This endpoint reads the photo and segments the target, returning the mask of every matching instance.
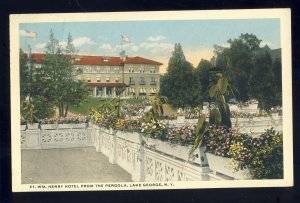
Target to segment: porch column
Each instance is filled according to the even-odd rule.
[[[116,96],[116,87],[112,87],[112,97],[115,98]]]
[[[97,87],[96,86],[94,87],[93,96],[95,96],[96,98],[97,94]]]
[[[103,87],[103,97],[106,97],[106,87]]]

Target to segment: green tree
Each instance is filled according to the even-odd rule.
[[[193,67],[185,58],[181,45],[176,43],[171,57],[168,65],[167,72],[163,78],[161,82],[162,82],[160,90],[161,90],[160,94],[164,96],[168,97],[170,104],[177,107],[185,107],[185,105],[195,105],[195,98],[197,95],[196,89],[194,81]]]
[[[46,47],[46,53],[44,57],[44,60],[40,69],[38,69],[37,76],[37,81],[40,85],[37,87],[37,91],[40,95],[45,97],[48,101],[54,103],[58,107],[59,111],[59,116],[62,117],[67,116],[69,106],[78,104],[86,98],[88,94],[87,87],[81,82],[74,81],[73,78],[75,72],[72,65],[74,61],[73,58],[75,53],[75,49],[72,43],[72,38],[69,33],[67,48],[66,49],[66,54],[64,55],[61,47],[58,40],[54,38],[54,35],[51,29],[50,33],[50,37],[48,43]]]
[[[274,80],[273,81],[273,88],[275,88],[274,103],[275,106],[282,106],[282,67],[281,60],[278,58],[276,58],[273,63]]]
[[[249,88],[249,92],[252,98],[256,98],[258,100],[260,108],[263,109],[270,109],[271,107],[276,105],[276,100],[275,96],[276,92],[276,88],[274,86],[275,77],[273,70],[273,64],[272,59],[269,53],[265,52],[266,53],[260,54],[255,56],[253,69],[252,70],[251,76],[249,80],[249,84],[251,88]]]
[[[239,99],[243,101],[247,101],[250,97],[249,92],[249,77],[253,68],[254,56],[254,51],[258,49],[261,41],[255,35],[246,33],[247,34],[242,34],[236,39],[232,40],[228,40],[230,47],[223,50],[220,55],[224,60],[228,60],[229,65],[231,70],[231,74],[227,76],[233,83],[236,88],[237,87],[239,94]]]
[[[26,96],[28,96],[30,93],[30,79],[29,81],[30,76],[28,64],[28,58],[26,54],[24,53],[22,49],[21,48],[19,52],[20,60],[19,64],[20,70],[20,99],[21,101],[25,100]]]
[[[209,88],[211,83],[210,74],[210,70],[211,70],[213,66],[210,61],[202,59],[201,60],[198,65],[194,72],[196,78],[197,84],[197,91],[199,94],[199,103],[208,102],[210,101],[209,92]]]

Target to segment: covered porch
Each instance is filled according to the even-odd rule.
[[[88,86],[93,88],[91,94],[93,96],[98,97],[102,97],[115,98],[119,96],[124,97],[126,96],[124,89],[125,89],[129,86],[127,84],[123,83],[110,83],[96,82],[94,83],[87,83],[87,87]]]

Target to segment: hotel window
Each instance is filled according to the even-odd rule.
[[[97,77],[97,82],[101,82],[101,78],[99,77]]]
[[[110,78],[108,76],[106,79],[106,82],[110,82]]]
[[[129,84],[130,84],[134,85],[134,81],[133,77],[129,77]]]
[[[119,82],[119,78],[117,78],[119,77],[115,78],[115,82]]]
[[[151,77],[150,80],[150,85],[155,85],[155,77]]]
[[[91,82],[91,78],[87,78],[87,82]]]
[[[140,77],[140,85],[145,85],[145,81],[144,77]]]

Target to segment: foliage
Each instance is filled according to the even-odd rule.
[[[274,129],[269,129],[263,134],[257,138],[254,138],[252,143],[253,145],[252,153],[253,153],[251,161],[248,166],[249,169],[252,176],[259,179],[266,179],[264,178],[273,179],[278,179],[283,178],[283,139],[282,134],[276,133]]]
[[[282,134],[276,133],[272,128],[267,130],[261,135],[255,138],[253,138],[247,134],[238,132],[234,129],[221,126],[210,126],[209,130],[204,134],[203,141],[206,147],[207,151],[219,156],[226,157],[230,158],[233,165],[234,170],[239,170],[248,169],[253,179],[260,179],[271,178],[276,179],[283,178],[283,149]]]
[[[231,157],[229,152],[232,144],[238,143],[242,142],[248,145],[251,144],[251,137],[246,134],[241,133],[236,130],[232,128],[228,128],[223,126],[219,126],[213,125],[211,126],[210,126],[208,131],[205,134],[203,138],[205,146],[207,147],[207,151],[219,156],[227,157]]]
[[[87,123],[89,120],[89,118],[85,116],[74,116],[70,117],[63,117],[47,118],[40,120],[40,123],[43,124],[60,124],[77,123]]]
[[[164,121],[160,120],[161,121],[154,120],[150,120],[150,121],[142,123],[141,125],[141,129],[140,130],[142,134],[146,137],[150,137],[156,139],[165,140],[167,132],[168,132],[167,124]]]
[[[264,109],[268,110],[272,107],[277,105],[281,105],[281,99],[279,99],[275,96],[279,90],[276,84],[280,83],[276,81],[275,78],[272,58],[268,52],[264,52],[266,53],[260,54],[255,56],[254,63],[254,65],[252,69],[251,75],[249,78],[249,93],[252,98],[256,98],[259,102],[259,108]]]
[[[20,66],[20,97],[21,101],[24,101],[26,97],[30,95],[32,83],[31,82],[31,70],[29,66],[29,64],[28,55],[24,53],[22,49],[21,48],[19,52],[20,60],[19,64]]]
[[[20,120],[20,124],[23,125],[27,125],[27,120],[23,117],[21,115]]]
[[[217,105],[211,110],[210,115],[210,122],[211,124],[222,125],[226,126],[230,128],[231,127],[230,112],[229,105],[226,103],[225,98],[225,94],[229,94],[230,90],[234,96],[233,87],[233,86],[229,83],[227,78],[225,75],[224,71],[220,70],[221,69],[214,68],[215,75],[218,77],[216,84],[212,85],[209,91],[209,96],[213,98],[214,96],[215,98],[215,102]]]
[[[137,131],[137,129],[140,129],[141,124],[141,120],[139,119],[131,119],[126,118],[122,119],[118,119],[116,124],[116,128],[117,130],[133,132],[133,131]]]
[[[210,101],[209,92],[209,87],[212,82],[212,80],[210,76],[210,70],[213,66],[210,61],[202,59],[201,60],[194,72],[196,78],[196,82],[198,82],[197,87],[197,92],[199,95],[199,103],[208,102]]]
[[[194,81],[193,67],[185,58],[181,45],[176,43],[171,57],[168,65],[167,72],[164,76],[161,81],[160,94],[168,98],[170,104],[176,107],[180,107],[184,108],[186,104],[187,105],[195,105],[195,100],[197,97],[198,93],[196,89],[196,85]]]
[[[73,80],[73,76],[77,73],[73,69],[72,65],[74,61],[74,51],[70,35],[69,35],[67,47],[65,56],[61,47],[58,40],[54,38],[54,35],[51,29],[50,33],[50,37],[46,47],[46,53],[42,64],[40,68],[36,70],[36,83],[34,91],[37,95],[45,97],[47,101],[54,104],[58,107],[59,111],[59,116],[63,117],[67,116],[69,106],[78,104],[86,98],[88,94],[88,90],[86,86],[81,82],[77,82]]]
[[[38,117],[36,116],[36,112],[37,112],[34,105],[30,102],[30,101],[26,100],[22,102],[21,107],[21,116],[31,124],[38,121]]]
[[[231,40],[227,40],[230,46],[225,48],[219,46],[215,46],[215,52],[214,60],[217,67],[224,69],[227,65],[229,68],[227,79],[237,88],[238,92],[236,96],[239,100],[244,102],[250,99],[256,99],[259,101],[260,107],[268,111],[271,107],[281,105],[282,101],[281,78],[281,61],[278,57],[274,60],[270,57],[271,51],[269,48],[261,48],[259,47],[261,40],[256,37],[255,35],[246,33],[247,34],[241,34],[238,38]]]
[[[193,144],[195,139],[196,133],[195,134],[196,126],[194,125],[188,125],[184,126],[172,128],[171,128],[166,136],[166,140],[171,143],[176,144],[187,145],[191,145]]]
[[[195,140],[193,149],[191,151],[191,155],[193,151],[201,146],[202,146],[203,140],[203,138],[206,132],[208,131],[209,127],[209,123],[210,122],[206,121],[206,114],[203,114],[198,120],[197,127],[196,125],[196,130],[195,134],[196,138]]]

